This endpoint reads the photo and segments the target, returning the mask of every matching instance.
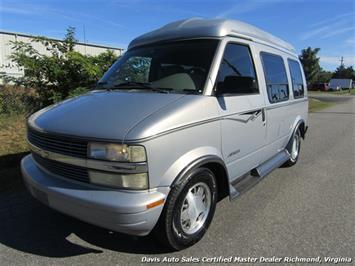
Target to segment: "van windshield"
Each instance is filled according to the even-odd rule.
[[[98,83],[97,89],[140,90],[157,92],[193,94],[202,94],[213,57],[215,53],[218,41],[213,39],[200,39],[198,40],[190,40],[146,46],[130,49],[120,58],[115,62]]]

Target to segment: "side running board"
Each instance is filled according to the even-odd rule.
[[[263,163],[259,166],[252,170],[248,173],[238,178],[234,181],[230,183],[230,201],[238,197],[243,193],[247,191],[259,182],[263,178],[273,171],[275,169],[279,167],[285,163],[289,158],[290,156],[287,150],[283,150],[268,160]]]
[[[260,177],[264,177],[274,170],[282,165],[288,160],[289,160],[290,156],[288,152],[289,151],[283,150],[270,159],[265,162],[256,168],[252,170],[252,175]]]

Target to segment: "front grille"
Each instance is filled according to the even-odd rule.
[[[89,179],[88,172],[87,168],[82,167],[69,164],[63,163],[48,159],[42,157],[34,153],[32,153],[34,160],[41,166],[47,170],[52,173],[63,177],[80,181],[85,182],[89,182]]]
[[[82,158],[87,158],[87,146],[88,142],[84,140],[62,136],[55,135],[50,133],[44,133],[36,131],[28,127],[28,141],[32,144],[42,149],[53,152],[70,156]]]

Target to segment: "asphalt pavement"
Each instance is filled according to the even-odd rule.
[[[155,261],[167,259],[171,261],[195,260],[236,257],[246,258],[251,257],[320,257],[323,262],[326,257],[351,257],[354,263],[355,254],[355,97],[343,97],[334,107],[310,114],[308,134],[301,148],[301,156],[297,164],[290,168],[281,168],[276,170],[237,200],[230,202],[226,198],[218,204],[215,216],[207,233],[201,241],[192,247],[182,251],[172,253],[158,244],[150,237],[134,237],[111,232],[85,223],[61,214],[42,205],[31,197],[24,187],[19,173],[12,178],[11,186],[0,188],[0,265],[124,265],[139,264],[143,261]]]

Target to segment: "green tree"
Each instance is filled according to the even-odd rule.
[[[342,64],[334,71],[333,78],[350,79],[354,79],[355,81],[355,71],[352,66],[346,67]]]
[[[328,83],[332,77],[333,76],[333,72],[324,70],[325,69],[321,69],[321,70],[318,75],[317,83]]]
[[[63,43],[67,51],[74,51],[74,47],[76,42],[78,42],[78,41],[75,36],[75,28],[73,27],[69,27],[65,36],[64,41]]]
[[[69,27],[63,42],[56,41],[43,37],[34,38],[33,42],[41,43],[46,49],[49,55],[45,55],[41,54],[34,48],[32,44],[18,41],[12,42],[14,52],[10,57],[19,67],[24,69],[24,76],[15,80],[13,80],[16,84],[35,89],[40,98],[41,105],[44,106],[64,99],[78,92],[82,92],[93,87],[106,70],[110,67],[117,58],[113,52],[109,50],[97,56],[88,56],[75,51],[74,47],[77,41],[75,37],[75,28]]]
[[[299,58],[303,66],[307,82],[312,84],[317,82],[318,76],[321,70],[321,68],[319,64],[319,57],[317,57],[317,54],[320,50],[320,48],[315,48],[313,49],[310,47],[307,48],[302,50],[301,54]]]

